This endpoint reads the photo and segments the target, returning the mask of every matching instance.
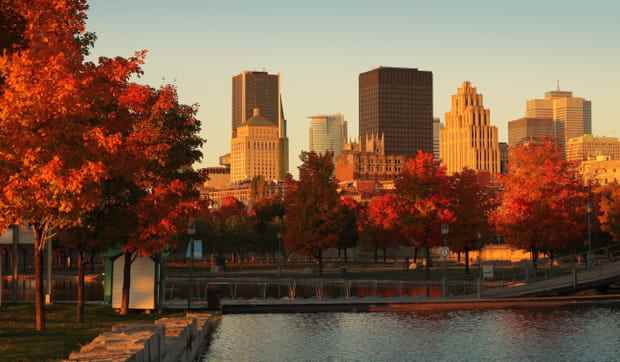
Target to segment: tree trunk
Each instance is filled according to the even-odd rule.
[[[43,273],[43,254],[42,250],[43,246],[43,230],[39,227],[35,227],[35,242],[33,246],[34,250],[34,263],[35,285],[34,297],[35,307],[35,327],[38,332],[41,332],[45,330],[45,321],[44,298]]]
[[[374,263],[377,264],[378,262],[378,248],[379,250],[378,246],[375,245],[374,252]]]
[[[19,239],[18,230],[18,226],[13,226],[13,239],[12,262],[12,280],[13,298],[16,302],[18,298],[18,283],[17,283],[19,272],[19,248],[18,243]]]
[[[319,275],[322,275],[323,269],[322,249],[319,249],[318,252],[319,270]]]
[[[537,270],[538,258],[538,250],[534,247],[532,247],[531,250],[532,257],[532,261],[533,267],[535,271]]]
[[[386,263],[386,248],[383,248],[383,263]]]
[[[77,294],[76,317],[76,322],[82,323],[84,319],[84,302],[85,298],[84,293],[84,281],[85,277],[84,268],[83,252],[79,250],[77,257]]]
[[[460,263],[461,259],[461,253],[459,250],[457,253],[457,263]]]
[[[124,254],[123,284],[122,293],[122,300],[121,304],[120,315],[128,315],[129,309],[130,295],[131,271],[132,257],[133,253],[129,251],[125,251]]]
[[[426,264],[427,268],[428,268],[432,267],[432,262],[431,249],[430,247],[426,247]]]
[[[465,258],[465,270],[466,274],[469,274],[470,272],[470,265],[469,252],[469,248],[467,247],[466,246],[464,250]]]
[[[346,265],[348,262],[347,248],[344,248],[344,261]]]
[[[418,248],[416,247],[414,247],[413,262],[417,264],[418,254]]]

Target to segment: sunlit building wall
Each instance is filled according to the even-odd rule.
[[[500,154],[497,128],[491,125],[490,118],[490,110],[484,108],[482,95],[477,93],[476,88],[472,86],[470,82],[466,82],[457,90],[457,95],[452,96],[452,104],[451,111],[445,114],[445,127],[441,130],[440,152],[441,159],[449,174],[460,172],[465,168],[497,174],[500,172]]]
[[[344,145],[347,141],[348,136],[347,131],[347,124],[342,114],[337,114],[333,115],[318,115],[309,117],[310,121],[309,134],[309,150],[318,153],[332,152],[336,158],[341,152]]]

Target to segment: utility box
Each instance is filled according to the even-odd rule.
[[[153,310],[157,307],[158,264],[150,257],[136,257],[131,266],[131,275],[129,299],[129,309],[144,310]],[[124,256],[120,254],[113,262],[112,285],[112,307],[116,309],[120,308],[122,303],[124,264]]]

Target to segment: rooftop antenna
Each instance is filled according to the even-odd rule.
[[[557,80],[557,91],[560,91],[560,82],[561,81]]]

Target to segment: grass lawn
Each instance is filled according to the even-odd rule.
[[[100,333],[110,328],[113,324],[136,321],[151,321],[161,317],[156,314],[133,314],[123,317],[119,316],[108,306],[95,306],[87,305],[85,312],[85,321],[82,325],[75,322],[75,305],[55,305],[46,307],[47,330],[40,334],[34,331],[34,306],[29,304],[16,304],[14,305],[3,305],[0,309],[0,361],[57,361],[67,357],[70,353],[91,340]]]

